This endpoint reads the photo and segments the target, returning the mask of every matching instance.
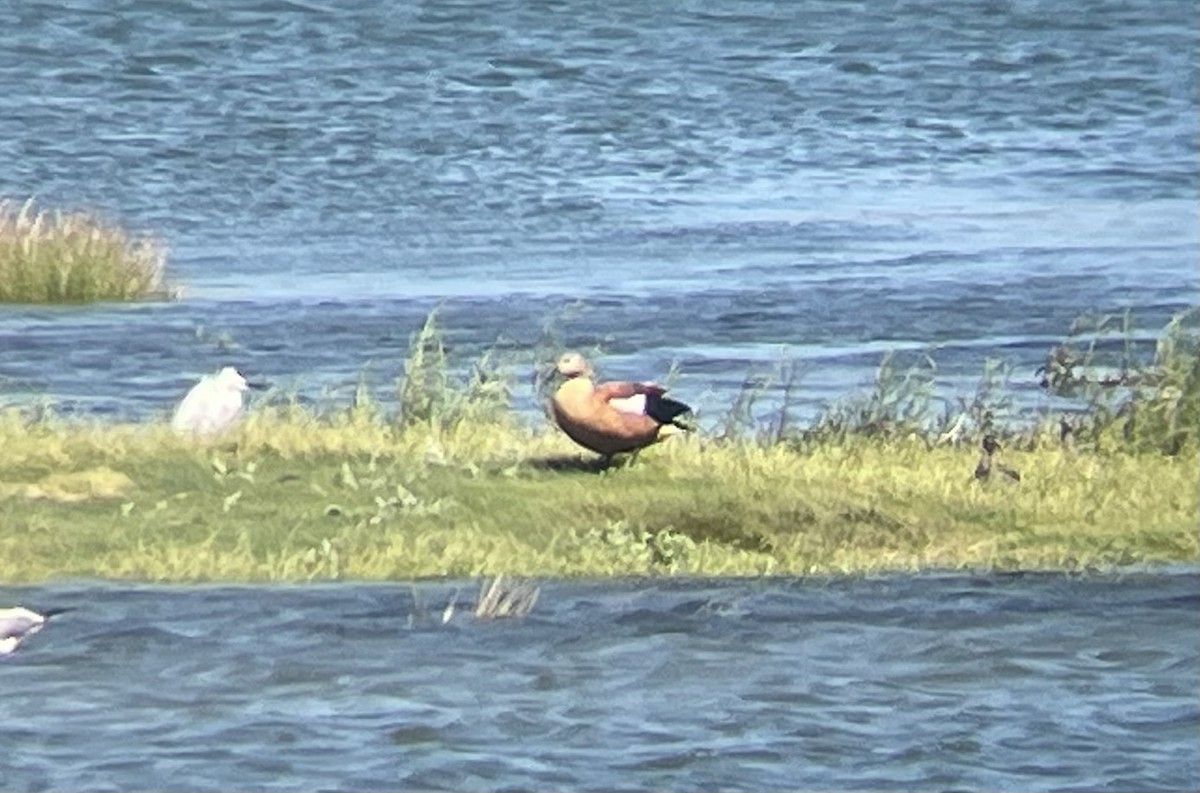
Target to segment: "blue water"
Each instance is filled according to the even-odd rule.
[[[438,305],[453,365],[463,367],[494,343],[529,368],[549,331],[560,345],[603,348],[602,374],[659,379],[677,361],[676,393],[711,417],[729,406],[746,376],[792,359],[802,372],[795,415],[807,417],[866,382],[885,350],[934,356],[941,399],[970,394],[987,358],[1007,361],[1017,397],[1039,406],[1033,370],[1080,313],[1132,311],[1144,340],[1198,297],[1197,49],[1195,4],[1184,0],[891,2],[413,2],[233,0],[218,6],[185,0],[27,0],[7,7],[0,45],[0,197],[95,210],[166,242],[179,302],[53,308],[0,306],[0,402],[52,401],[61,410],[128,418],[163,417],[196,376],[226,364],[320,404],[345,403],[360,373],[387,398],[411,335]],[[537,609],[523,621],[478,622],[461,610],[445,625],[440,613],[455,591],[471,601],[475,581],[371,586],[176,589],[122,584],[73,584],[0,590],[0,601],[76,607],[0,664],[0,787],[7,789],[834,789],[1189,790],[1198,788],[1197,575],[1191,570],[1084,576],[941,576],[753,582],[545,582]]]
[[[1195,790],[1200,784],[1199,579],[1194,568],[1135,573],[997,576],[945,575],[750,581],[545,582],[534,610],[523,619],[479,620],[470,615],[477,582],[239,588],[66,584],[0,591],[0,600],[75,607],[0,663],[0,784],[7,790],[521,790]],[[461,607],[443,623],[444,606],[457,599]]]
[[[336,3],[242,0],[215,9],[190,0],[23,2],[10,9],[0,50],[0,197],[36,196],[47,207],[92,207],[169,244],[171,273],[187,295],[180,303],[55,309],[0,307],[0,387],[7,400],[51,399],[60,409],[129,417],[162,416],[197,375],[228,363],[308,399],[345,400],[364,366],[370,383],[389,396],[410,336],[431,308],[441,304],[455,366],[464,366],[497,340],[530,365],[547,322],[563,345],[603,347],[602,374],[657,379],[679,362],[678,394],[716,415],[748,376],[790,357],[803,371],[799,414],[810,415],[865,383],[886,349],[933,354],[944,399],[970,394],[989,356],[1009,362],[1016,393],[1037,400],[1032,371],[1080,313],[1130,310],[1149,339],[1176,310],[1198,302],[1197,47],[1194,4],[1180,0],[997,2],[672,2],[641,4],[582,2]]]

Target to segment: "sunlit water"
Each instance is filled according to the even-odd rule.
[[[0,600],[75,607],[0,663],[0,785],[7,790],[453,789],[738,790],[1195,790],[1200,783],[1199,578],[1193,569],[1124,574],[987,576],[939,575],[807,580],[545,583],[534,611],[523,619],[480,621],[470,614],[476,583],[180,588],[85,583],[0,591]],[[457,597],[461,607],[443,624],[444,608]]]
[[[345,400],[361,370],[386,395],[409,339],[430,307],[442,304],[457,367],[500,338],[513,351],[531,353],[548,321],[564,344],[605,346],[604,374],[660,378],[679,361],[678,393],[714,415],[728,406],[749,370],[768,371],[785,356],[800,363],[802,413],[863,384],[886,349],[932,352],[947,399],[971,391],[989,356],[1012,364],[1014,388],[1034,398],[1033,368],[1081,312],[1131,309],[1146,335],[1197,298],[1197,110],[1195,8],[1184,1],[1068,2],[743,2],[715,9],[710,3],[489,2],[411,3],[240,0],[215,9],[193,0],[26,0],[7,10],[0,59],[0,196],[37,196],[47,206],[91,206],[163,238],[188,299],[174,304],[53,309],[0,307],[0,390],[8,400],[52,399],[63,409],[138,417],[162,414],[198,374],[230,363],[303,398]]]
[[[362,369],[385,396],[413,331],[438,304],[456,367],[496,342],[529,355],[548,321],[563,344],[605,347],[604,374],[659,377],[679,361],[677,394],[712,414],[727,406],[747,373],[790,356],[801,365],[801,407],[810,412],[866,381],[885,349],[932,353],[948,399],[970,390],[989,356],[1012,364],[1014,388],[1036,401],[1031,372],[1080,312],[1132,310],[1146,335],[1197,298],[1197,109],[1195,6],[1182,0],[856,3],[338,2],[143,0],[24,1],[7,7],[0,45],[0,197],[37,196],[46,207],[94,207],[167,241],[182,302],[58,308],[0,307],[0,402],[48,398],[67,410],[137,418],[163,415],[197,375],[228,363],[310,400],[344,401]],[[1197,789],[1197,577],[1193,570],[1120,576],[985,578],[938,576],[831,581],[546,583],[535,613],[521,621],[478,622],[462,611],[441,624],[454,585],[182,589],[72,584],[0,592],[0,601],[79,606],[0,664],[0,787],[7,789]]]

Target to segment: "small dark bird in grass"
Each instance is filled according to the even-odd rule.
[[[993,435],[989,434],[984,436],[981,445],[981,454],[974,472],[974,477],[981,482],[990,480],[994,472],[1004,479],[1014,482],[1019,482],[1021,477],[1018,471],[999,462],[994,459],[995,454],[1002,448]]]
[[[1071,422],[1065,417],[1060,419],[1059,429],[1061,448],[1065,451],[1070,452],[1074,450],[1075,440],[1074,442],[1075,429]]]

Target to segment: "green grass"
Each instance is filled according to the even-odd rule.
[[[224,442],[212,449],[186,444],[161,426],[26,425],[12,412],[0,424],[0,552],[9,582],[83,576],[172,581],[223,580],[389,579],[496,574],[555,576],[654,574],[757,575],[958,568],[1083,568],[1136,563],[1197,561],[1197,458],[1149,453],[1065,452],[1047,443],[1028,450],[1005,451],[1005,461],[1022,472],[1021,483],[976,482],[974,448],[929,447],[919,440],[848,439],[802,450],[783,445],[678,437],[645,452],[631,465],[601,471],[559,434],[503,422],[461,425],[449,431],[425,426],[398,428],[376,420],[333,421],[259,411]]]
[[[1078,428],[1066,444],[1059,435],[1057,416],[1006,428],[995,419],[1007,400],[991,368],[975,394],[959,406],[977,419],[970,439],[960,445],[935,442],[952,415],[928,415],[920,380],[885,365],[873,390],[834,406],[809,428],[782,422],[752,432],[735,416],[722,432],[674,438],[606,471],[545,422],[529,425],[509,411],[506,370],[487,357],[462,381],[449,376],[433,317],[415,336],[391,412],[359,393],[351,407],[320,416],[294,405],[258,407],[227,435],[206,446],[175,437],[164,424],[108,424],[30,417],[14,407],[0,412],[0,553],[7,582],[83,577],[164,581],[290,581],[320,579],[408,579],[421,577],[831,574],[933,569],[1091,569],[1123,565],[1200,562],[1200,439],[1197,335],[1185,316],[1167,328],[1154,356],[1140,367],[1140,384],[1071,419]],[[973,474],[983,431],[1002,436],[1001,462],[1020,470],[1021,481],[977,481]]]
[[[164,282],[164,248],[152,238],[139,238],[90,214],[36,210],[30,200],[23,203],[0,201],[0,303],[81,303],[110,300],[128,300],[169,297],[170,293]]]

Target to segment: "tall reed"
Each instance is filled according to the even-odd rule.
[[[811,426],[801,427],[779,420],[773,436],[791,445],[809,448],[864,438],[885,441],[905,438],[935,445],[948,439],[980,441],[984,435],[994,435],[1029,446],[1048,440],[1103,452],[1154,452],[1173,456],[1200,455],[1200,307],[1175,314],[1151,346],[1136,332],[1130,315],[1079,318],[1072,326],[1065,340],[1047,352],[1045,364],[1037,370],[1041,388],[1055,400],[1034,411],[1018,412],[1009,385],[1011,365],[989,358],[973,395],[958,398],[939,413],[934,408],[937,366],[925,353],[908,366],[900,366],[893,352],[884,355],[871,388],[831,403]]]
[[[1158,336],[1151,355],[1146,355],[1147,344],[1137,345],[1130,314],[1082,318],[1074,324],[1067,339],[1049,352],[1044,366],[1040,368],[1042,388],[1058,397],[1076,401],[1080,409],[1065,421],[1064,427],[1086,444],[1110,450],[1152,451],[1170,455],[1195,454],[1200,447],[1200,307],[1177,313]]]
[[[502,421],[509,413],[511,394],[511,374],[492,349],[474,362],[465,382],[452,376],[447,358],[443,330],[438,326],[436,309],[427,316],[422,328],[411,337],[403,374],[397,381],[398,421],[401,426],[424,424],[439,430],[453,429],[464,421],[481,422]]]
[[[149,237],[138,237],[89,213],[35,209],[33,198],[21,203],[0,200],[0,303],[82,303],[107,300],[128,300],[170,297],[170,292],[164,281],[165,251],[159,242]]]

